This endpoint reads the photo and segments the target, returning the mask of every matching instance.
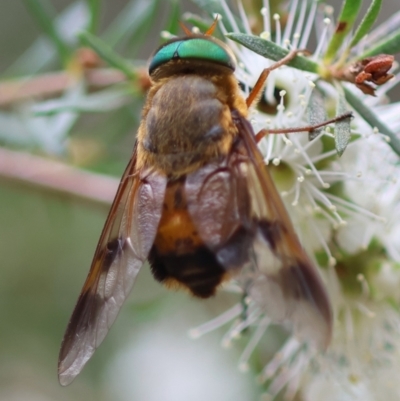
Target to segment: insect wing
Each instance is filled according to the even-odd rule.
[[[251,296],[267,309],[267,314],[279,320],[283,318],[289,318],[292,323],[299,338],[303,340],[311,340],[321,348],[326,348],[330,342],[332,330],[332,313],[329,298],[325,288],[316,269],[301,245],[296,234],[288,214],[263,160],[257,146],[251,124],[246,120],[240,117],[238,126],[249,156],[247,180],[251,198],[253,203],[252,210],[256,217],[271,219],[269,224],[258,230],[254,246],[259,270],[264,273],[256,279],[249,291]],[[264,240],[268,242],[268,250],[264,256],[265,249]],[[268,262],[269,251],[271,251],[271,258]]]
[[[95,253],[91,268],[68,325],[60,351],[58,368],[59,380],[62,385],[67,385],[77,376],[103,340],[114,321],[123,303],[132,289],[136,276],[147,257],[153,242],[161,215],[162,205],[165,190],[166,178],[161,174],[154,171],[135,171],[136,156],[134,154],[123,176],[103,230]]]
[[[201,237],[227,271],[235,271],[235,279],[241,283],[247,293],[265,312],[274,321],[282,322],[288,320],[293,324],[296,333],[300,339],[312,341],[322,348],[326,347],[330,341],[332,326],[332,315],[329,300],[325,289],[313,264],[301,246],[288,215],[256,144],[253,131],[249,122],[241,116],[234,116],[239,132],[239,139],[228,158],[218,165],[209,165],[188,176],[186,182],[186,192],[189,210]]]

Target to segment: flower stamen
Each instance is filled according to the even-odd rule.
[[[197,327],[190,330],[188,334],[191,338],[196,339],[204,335],[205,334],[215,330],[224,325],[233,319],[239,316],[242,312],[243,308],[242,304],[238,303],[220,315],[213,319]]]
[[[259,322],[255,331],[252,337],[248,343],[239,359],[239,369],[242,371],[248,371],[248,361],[251,355],[255,349],[271,323],[271,319],[265,316]]]
[[[294,23],[294,19],[296,14],[297,14],[298,4],[298,0],[292,0],[290,6],[289,5],[288,17],[285,28],[283,38],[283,43],[284,43],[289,40]]]
[[[265,0],[263,1],[264,7],[261,8],[260,12],[263,17],[263,19],[264,31],[269,32],[271,32],[270,18],[269,5],[269,1],[267,0]]]
[[[273,18],[275,22],[275,26],[276,42],[277,44],[281,44],[282,42],[281,33],[280,16],[278,13],[275,13],[273,16]]]
[[[309,38],[313,25],[315,18],[317,8],[317,4],[316,2],[312,2],[311,8],[308,15],[307,22],[306,22],[300,43],[299,48],[306,48]],[[306,7],[306,2],[301,2],[305,5],[303,6]],[[300,32],[300,29],[296,29],[296,31]]]
[[[331,20],[329,18],[325,18],[323,22],[324,22],[324,27],[321,35],[316,49],[312,57],[312,60],[317,60],[320,56],[322,52],[322,51],[326,45],[326,40],[330,24],[331,24]]]

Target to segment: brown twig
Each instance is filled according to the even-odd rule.
[[[0,107],[7,107],[14,103],[33,98],[46,98],[55,96],[63,92],[73,81],[67,72],[63,71],[46,74],[39,76],[0,82]],[[126,80],[125,75],[120,71],[113,69],[90,69],[85,72],[86,78],[86,82],[90,89],[97,89],[121,82]]]
[[[82,170],[63,163],[24,153],[0,148],[0,181],[4,181],[26,187],[38,189],[53,194],[103,208],[108,209],[115,195],[118,186],[119,180],[108,176],[93,173]]]

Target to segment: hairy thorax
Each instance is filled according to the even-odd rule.
[[[232,120],[231,110],[236,109],[243,114],[248,112],[243,98],[240,94],[237,82],[233,75],[210,76],[206,77],[191,74],[173,76],[156,83],[150,91],[144,110],[142,122],[138,134],[139,143],[138,156],[138,163],[150,164],[159,168],[168,175],[174,175],[178,176],[195,170],[200,166],[228,153],[231,147],[233,139],[237,134],[236,128]]]

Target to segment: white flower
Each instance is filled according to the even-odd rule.
[[[306,134],[270,135],[260,142],[260,149],[275,179],[303,245],[320,263],[323,276],[330,295],[335,317],[334,329],[332,342],[326,353],[319,352],[291,336],[266,365],[260,377],[269,383],[265,399],[274,399],[282,390],[285,397],[290,400],[299,392],[306,401],[333,400],[399,400],[400,394],[396,381],[400,371],[400,298],[398,289],[400,282],[400,182],[400,168],[398,157],[388,145],[388,139],[370,126],[357,114],[352,122],[352,140],[341,158],[337,158],[330,130],[321,130],[317,137],[309,141]],[[302,127],[309,124],[308,116],[322,101],[322,109],[337,103],[340,88],[326,82],[318,83],[324,92],[324,99],[319,99],[315,88],[318,76],[284,66],[270,73],[263,96],[261,111],[253,108],[250,118],[256,133],[262,128]],[[318,45],[312,57],[317,62],[334,30],[334,24],[325,16],[332,15],[333,10],[313,2],[307,11],[308,3],[291,0],[285,28],[281,28],[279,15],[271,16],[267,0],[261,12],[264,23],[262,37],[271,38],[271,24],[275,25],[274,41],[282,47],[307,48],[314,25],[318,33]],[[233,320],[233,325],[223,338],[223,344],[228,345],[248,327],[254,327],[253,334],[239,361],[240,368],[246,370],[251,354],[266,337],[273,338],[270,319],[263,307],[262,301],[253,295],[245,300],[247,304],[246,319],[242,317],[243,304],[238,304],[221,316],[192,331],[193,336],[199,336]],[[273,63],[233,42],[229,42],[238,59],[237,76],[247,94],[254,85],[261,71]],[[362,98],[367,106],[372,107],[384,121],[398,131],[400,127],[400,104],[387,104],[386,91],[394,86],[390,81],[377,89],[377,98],[365,95],[351,84],[342,84]],[[225,1],[221,1],[225,13],[234,31],[239,32],[233,16]],[[243,8],[239,2],[240,21],[250,35],[251,31]],[[223,19],[219,25],[226,32]],[[240,293],[241,289],[232,284],[233,288]]]

